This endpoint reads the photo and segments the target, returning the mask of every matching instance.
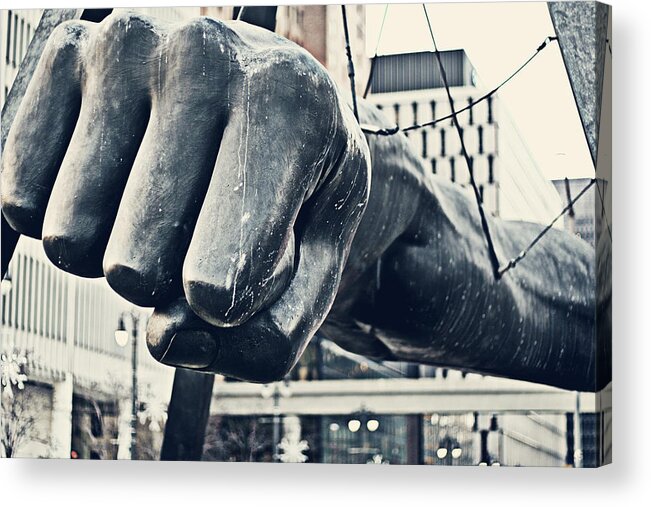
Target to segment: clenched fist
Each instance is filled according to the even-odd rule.
[[[78,276],[105,277],[113,289],[134,304],[157,307],[148,329],[148,343],[154,356],[165,363],[223,373],[258,381],[275,379],[287,372],[323,321],[334,300],[351,243],[368,199],[370,173],[368,147],[349,107],[343,102],[324,68],[302,48],[270,32],[241,22],[225,23],[204,17],[172,27],[133,13],[112,14],[101,23],[67,22],[57,28],[49,41],[8,136],[3,156],[2,211],[15,231],[43,240],[45,251],[55,265]]]

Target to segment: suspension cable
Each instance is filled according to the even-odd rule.
[[[591,179],[589,183],[573,198],[557,216],[536,236],[532,242],[515,257],[508,261],[508,263],[503,267],[499,271],[500,276],[516,266],[527,254],[552,228],[557,221],[566,213],[573,208],[573,206],[588,190],[592,185],[596,183],[596,179]]]
[[[378,56],[378,52],[388,12],[389,4],[386,4],[375,48],[374,55],[371,59],[371,64],[368,77],[367,82],[363,96],[365,99],[370,91],[370,90]]]
[[[461,113],[471,109],[494,95],[517,75],[543,51],[550,43],[559,40],[554,36],[548,36],[537,48],[535,52],[522,64],[506,78],[488,92],[466,106],[447,115],[419,124],[415,124],[402,128],[397,125],[393,128],[384,128],[367,125],[363,125],[363,131],[368,134],[374,135],[385,136],[394,135],[401,131],[405,132],[435,125],[443,121],[451,119],[453,115]],[[370,79],[367,85],[367,89],[370,89]]]
[[[452,114],[452,120],[459,137],[461,146],[461,150],[468,169],[470,182],[473,189],[481,221],[481,225],[487,244],[488,254],[496,281],[501,277],[499,262],[494,246],[485,212],[482,203],[482,198],[479,189],[475,180],[472,165],[465,143],[462,129],[458,121],[457,114],[454,109],[454,103],[447,78],[446,72],[436,42],[426,6],[422,4],[434,50],[449,103]]]
[[[483,96],[459,110],[454,110],[454,104],[447,78],[433,32],[426,5],[422,4],[434,50],[450,106],[451,114],[420,124],[415,124],[401,129],[398,124],[392,128],[382,128],[361,124],[362,132],[373,135],[387,136],[435,125],[440,122],[451,119],[460,138],[461,149],[469,171],[470,181],[474,193],[480,216],[482,229],[486,239],[488,252],[495,279],[499,280],[505,273],[514,268],[545,235],[550,231],[558,220],[569,211],[573,209],[574,205],[595,183],[603,206],[603,200],[597,180],[593,179],[572,199],[568,203],[554,219],[542,229],[534,239],[515,257],[509,260],[502,268],[499,263],[483,206],[481,196],[475,180],[471,161],[466,148],[462,130],[458,121],[457,115],[474,107],[481,102],[488,99],[517,75],[541,52],[552,42],[559,39],[555,36],[547,36],[530,57],[505,79]],[[355,115],[359,123],[354,79],[355,75],[348,30],[345,6],[342,5],[342,11],[350,82]],[[372,64],[376,59],[381,37],[387,14],[388,8],[387,4],[383,18]],[[372,65],[364,97],[370,89],[373,70]],[[606,219],[608,231],[612,238],[609,224]]]
[[[346,50],[348,62],[348,75],[350,80],[353,110],[355,117],[359,124],[359,116],[356,97],[355,76],[354,64],[353,62],[348,26],[346,11],[346,6],[342,4],[341,7],[342,10],[343,24],[345,39]]]

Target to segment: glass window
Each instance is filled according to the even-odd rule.
[[[9,10],[7,16],[7,24],[6,55],[6,63],[8,64],[10,63],[11,45],[12,21],[12,12],[13,11]]]
[[[12,58],[12,64],[15,68],[17,66],[16,57],[17,42],[18,28],[18,16],[14,14],[14,28],[13,37]]]

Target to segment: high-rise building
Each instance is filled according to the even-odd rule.
[[[564,223],[566,229],[570,232],[590,243],[591,245],[595,246],[595,185],[587,190],[585,194],[573,204],[571,209],[566,216]],[[588,178],[574,178],[569,180],[561,179],[552,181],[562,201],[564,208],[592,181]],[[603,187],[603,181],[599,182],[599,186]]]
[[[558,212],[560,201],[552,185],[545,179],[497,94],[490,96],[472,107],[467,108],[487,92],[479,87],[476,72],[463,49],[440,52],[440,56],[446,73],[455,111],[468,108],[457,115],[473,172],[485,209],[494,215],[509,219],[548,223]],[[389,119],[402,128],[449,116],[451,109],[435,53],[430,52],[378,55],[370,85],[368,100],[384,110]],[[433,172],[469,188],[470,172],[461,150],[460,138],[451,118],[427,127],[410,131],[406,133],[425,166]]]

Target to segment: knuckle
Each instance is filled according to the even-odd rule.
[[[68,61],[76,62],[82,46],[89,37],[91,28],[88,22],[70,20],[62,23],[53,30],[44,49],[43,56],[44,61],[53,67],[64,64]]]
[[[188,303],[192,310],[204,320],[218,327],[233,327],[241,325],[251,317],[253,312],[253,299],[247,290],[239,291],[234,287],[230,287],[225,284],[197,279],[199,277],[189,277],[184,274],[184,290]]]
[[[206,55],[225,52],[230,33],[230,29],[221,21],[215,19],[204,17],[193,18],[180,25],[173,33],[170,38],[170,45],[176,44],[183,49]]]
[[[129,11],[109,15],[101,24],[94,36],[88,52],[88,57],[94,64],[103,62],[107,64],[119,63],[121,58],[133,59],[138,57],[144,64],[148,59],[149,53],[158,43],[160,39],[160,31],[156,27],[152,19],[144,15]]]
[[[271,329],[267,328],[261,329],[256,326],[248,331],[249,337],[240,337],[238,345],[238,353],[232,353],[229,358],[224,358],[222,364],[216,364],[216,372],[235,377],[248,382],[261,383],[268,383],[281,380],[289,373],[295,364],[297,356],[291,344],[289,337],[282,333],[277,329]]]
[[[140,306],[154,306],[158,304],[168,296],[173,281],[168,278],[161,278],[157,270],[149,267],[137,266],[131,264],[124,259],[118,259],[108,251],[103,260],[103,271],[108,284],[120,295],[129,301]]]
[[[128,11],[118,11],[113,13],[108,16],[100,23],[101,29],[99,33],[101,36],[108,37],[114,36],[116,32],[133,33],[137,34],[151,31],[153,27],[153,20],[147,16],[142,14],[126,10]]]
[[[221,89],[228,83],[228,74],[226,70],[232,45],[230,31],[223,22],[203,17],[193,19],[177,27],[167,38],[165,49],[165,62],[163,75],[157,77],[168,84],[170,90],[176,90],[190,86],[200,93],[196,96],[188,95],[186,100],[219,100]]]
[[[90,278],[96,278],[102,276],[101,264],[94,257],[93,253],[98,251],[97,239],[91,235],[83,235],[79,234],[75,235],[62,233],[51,233],[47,231],[47,227],[44,227],[43,240],[43,247],[47,256],[53,264],[67,272],[80,276]]]
[[[262,52],[259,56],[259,60],[262,64],[260,69],[272,78],[277,79],[289,84],[297,85],[306,91],[321,92],[326,92],[333,89],[333,84],[327,73],[314,57],[299,47],[287,46]]]
[[[41,237],[42,224],[44,212],[34,201],[21,195],[17,192],[11,192],[8,185],[2,184],[2,213],[11,227],[17,232],[37,239]]]

